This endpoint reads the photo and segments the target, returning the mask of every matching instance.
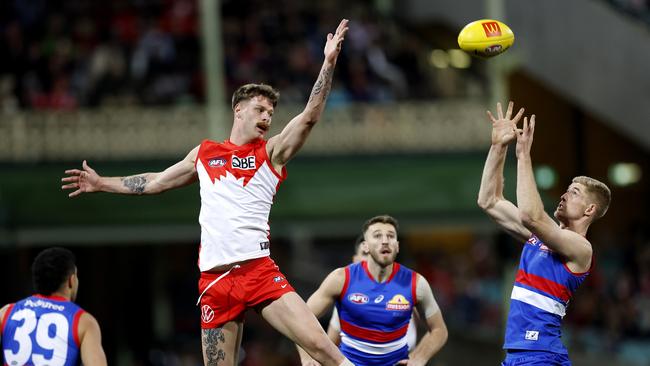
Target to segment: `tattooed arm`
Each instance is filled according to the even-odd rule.
[[[62,189],[73,189],[74,191],[69,194],[69,197],[75,197],[82,193],[101,192],[142,195],[143,194],[155,194],[187,185],[197,180],[195,165],[199,147],[197,145],[184,159],[161,172],[151,173],[144,173],[131,176],[121,177],[103,177],[97,174],[84,160],[82,164],[82,170],[77,169],[65,170],[66,177],[62,178]]]
[[[335,34],[328,34],[324,52],[325,58],[323,64],[304,111],[290,121],[280,134],[269,139],[267,146],[267,151],[272,162],[277,171],[280,171],[285,164],[293,157],[302,146],[306,140],[311,130],[321,117],[331,86],[333,74],[337,59],[340,52],[342,43],[348,30],[348,19],[343,19],[340,23]]]

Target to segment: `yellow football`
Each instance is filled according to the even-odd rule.
[[[460,32],[458,38],[458,43],[461,49],[475,56],[483,58],[489,58],[501,54],[510,48],[514,42],[514,34],[510,28],[505,24],[497,20],[483,19],[468,23]]]

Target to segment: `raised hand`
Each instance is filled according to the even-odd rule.
[[[327,41],[324,50],[325,60],[331,62],[335,62],[339,54],[341,49],[342,43],[348,30],[348,19],[342,19],[336,30],[335,34],[329,33],[327,36]]]
[[[513,118],[512,113],[514,105],[510,100],[505,118],[503,114],[501,103],[497,103],[497,118],[495,118],[489,110],[487,112],[488,116],[492,123],[492,129],[491,140],[493,145],[499,144],[505,146],[517,138],[517,124],[524,112],[524,108],[521,108]]]
[[[82,164],[83,170],[75,169],[66,170],[65,172],[68,176],[61,179],[61,181],[68,184],[62,185],[61,189],[77,189],[69,194],[69,197],[75,197],[82,193],[87,193],[99,191],[100,176],[87,164],[85,159]]]
[[[516,154],[518,158],[524,157],[530,155],[530,151],[532,146],[535,126],[535,115],[532,115],[530,119],[524,117],[523,129],[517,131],[517,135]]]

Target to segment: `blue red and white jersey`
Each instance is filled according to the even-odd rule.
[[[286,169],[278,174],[273,167],[266,150],[266,140],[260,139],[245,145],[235,145],[229,141],[218,143],[207,139],[201,143],[196,161],[196,168],[200,183],[201,209],[199,217],[201,228],[201,244],[198,264],[201,271],[209,270],[216,266],[262,257],[269,255],[270,230],[268,222],[271,206],[279,185],[286,177]]]
[[[354,264],[345,267],[345,283],[336,305],[339,314],[341,330],[341,351],[352,363],[358,366],[365,365],[393,365],[400,360],[408,358],[407,331],[416,300],[416,292],[417,276],[415,272],[394,262],[391,276],[384,283],[379,283],[373,278],[368,269],[366,261]]]
[[[80,364],[80,342],[78,332],[78,322],[84,310],[75,304],[61,297],[34,295],[10,305],[1,321],[3,358],[5,366],[39,365],[58,366],[71,366]]]
[[[557,353],[568,354],[561,340],[561,320],[565,316],[567,306],[573,294],[586,278],[590,272],[580,273],[573,273],[567,266],[564,259],[545,245],[540,239],[533,235],[524,245],[519,266],[511,296],[510,307],[506,329],[504,349],[542,350]]]

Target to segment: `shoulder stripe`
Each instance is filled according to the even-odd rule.
[[[418,275],[416,272],[412,271],[411,270],[412,282],[411,287],[413,304],[414,308],[417,304],[417,285]]]
[[[345,279],[344,284],[342,288],[341,292],[339,296],[339,299],[343,299],[348,289],[350,281],[350,266],[346,266],[344,269],[345,275]]]
[[[73,320],[72,329],[72,333],[74,341],[78,348],[80,348],[80,344],[79,329],[79,323],[81,315],[85,312],[83,309],[79,309],[75,314]]]
[[[0,336],[3,334],[6,321],[9,315],[13,309],[15,303],[11,303],[7,308],[1,320],[0,318]]]

